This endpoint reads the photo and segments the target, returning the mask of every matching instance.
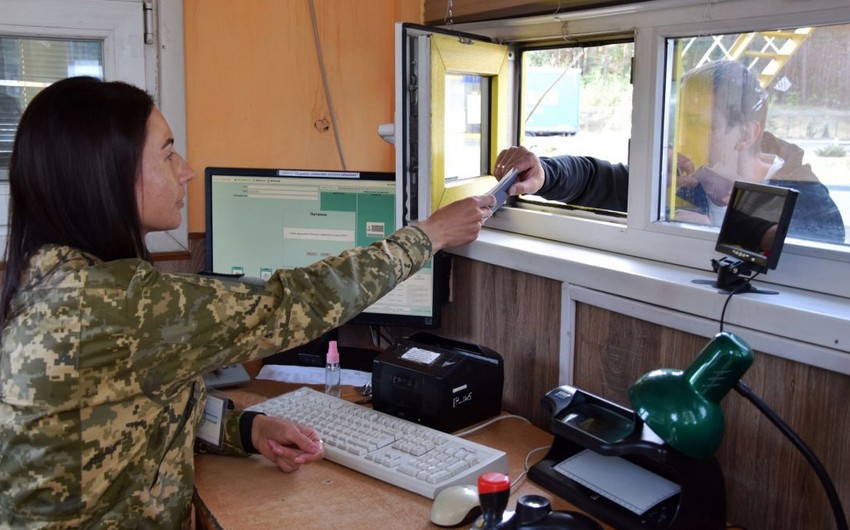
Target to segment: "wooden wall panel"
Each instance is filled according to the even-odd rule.
[[[813,471],[789,441],[748,401],[732,390],[722,402],[726,417],[726,434],[717,455],[725,475],[727,487],[727,520],[750,529],[835,528],[825,495]],[[706,344],[707,339],[583,304],[578,304],[576,315],[575,381],[577,386],[628,407],[628,386],[642,374],[657,368],[686,368]],[[799,434],[824,464],[836,485],[845,506],[850,505],[850,409],[850,377],[757,352],[755,362],[742,379]]]

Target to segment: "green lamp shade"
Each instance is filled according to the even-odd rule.
[[[724,418],[719,402],[736,384],[753,362],[753,351],[740,337],[728,332],[720,332],[708,343],[695,360],[686,370],[662,369],[652,371],[640,377],[629,389],[629,397],[635,412],[649,428],[676,450],[690,457],[700,459],[710,457],[720,445],[723,436]]]

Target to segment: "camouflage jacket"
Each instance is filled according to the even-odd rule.
[[[193,444],[205,393],[199,375],[223,365],[264,356],[305,342],[347,321],[409,276],[431,257],[430,241],[418,228],[403,228],[382,242],[332,257],[305,268],[278,271],[263,285],[188,275],[158,273],[147,261],[133,259],[104,262],[70,247],[45,246],[34,257],[23,277],[3,332],[0,361],[0,528],[179,528],[189,526],[193,480]],[[230,421],[225,429],[232,449],[240,449],[237,421]]]

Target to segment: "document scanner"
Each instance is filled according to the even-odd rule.
[[[372,379],[373,409],[446,432],[452,432],[497,415],[501,412],[504,371],[503,359],[499,354],[485,347],[463,343],[422,332],[413,335],[391,346],[378,355],[373,362]]]
[[[528,478],[596,518],[619,530],[723,530],[725,526],[726,504],[724,477],[715,457],[699,459],[692,458],[672,448],[655,433],[631,410],[574,387],[563,385],[550,390],[540,402],[551,414],[551,427],[554,439],[547,455],[529,469]]]

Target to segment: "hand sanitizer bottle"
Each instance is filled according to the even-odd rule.
[[[325,393],[336,397],[340,397],[340,388],[341,376],[339,360],[339,355],[337,345],[337,341],[333,340],[329,342],[329,347],[326,356],[325,387]]]

